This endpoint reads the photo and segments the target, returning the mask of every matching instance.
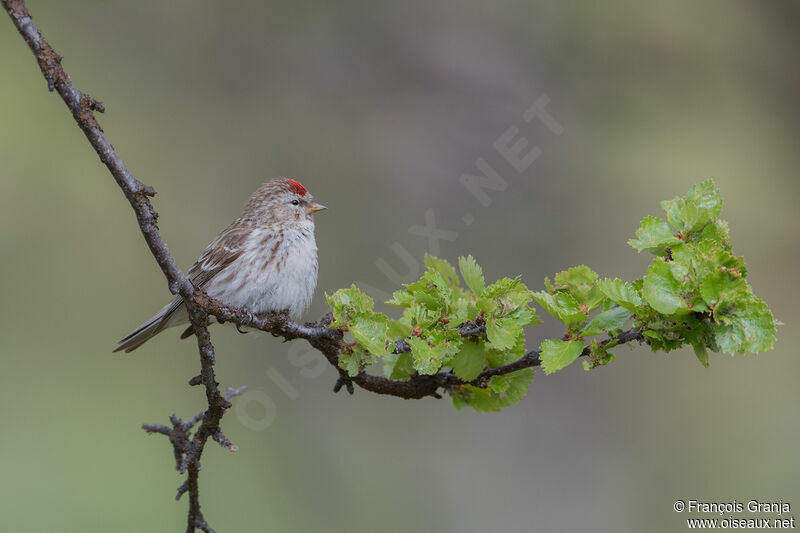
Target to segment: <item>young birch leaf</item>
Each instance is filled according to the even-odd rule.
[[[502,351],[511,349],[517,344],[518,338],[523,335],[522,327],[517,321],[512,318],[505,318],[489,317],[486,324],[486,329],[487,337],[493,348]]]
[[[569,288],[571,289],[586,288],[594,283],[599,276],[586,265],[579,265],[581,266],[572,267],[565,271],[560,272],[555,275],[555,288]]]
[[[555,290],[564,290],[573,296],[579,305],[583,305],[586,311],[590,312],[596,309],[602,305],[604,298],[596,286],[598,275],[586,265],[580,265],[558,273],[555,276]]]
[[[701,343],[693,343],[692,345],[694,349],[695,354],[699,362],[706,368],[710,367],[708,353],[705,344]]]
[[[353,377],[357,376],[361,367],[361,359],[358,354],[354,353],[344,353],[340,354],[338,364],[339,367],[347,372],[348,376]]]
[[[732,302],[744,299],[749,296],[749,292],[746,281],[740,277],[735,276],[725,271],[717,271],[704,278],[700,285],[700,293],[706,303],[715,306],[722,302]]]
[[[411,354],[406,353],[402,354],[389,354],[383,358],[384,364],[384,374],[387,378],[401,380],[407,380],[411,374],[415,372],[415,371]]]
[[[410,318],[410,313],[408,310],[400,320],[390,320],[388,328],[388,340],[392,341],[411,336],[413,329]]]
[[[711,240],[723,245],[728,245],[730,239],[729,234],[729,230],[727,222],[720,220],[713,221],[713,223],[706,225],[702,232],[697,236],[697,240]]]
[[[722,200],[719,191],[715,186],[712,180],[708,180],[692,187],[684,197],[676,197],[662,202],[662,207],[667,213],[669,222],[685,236],[697,232],[716,220],[722,210]]]
[[[502,376],[495,376],[490,379],[488,388],[484,389],[468,385],[463,386],[452,395],[455,408],[460,409],[468,405],[479,412],[495,412],[501,409],[518,403],[527,393],[534,375],[533,369],[527,368]]]
[[[566,367],[576,360],[582,352],[584,347],[582,341],[547,340],[540,344],[542,367],[547,375],[551,374]]]
[[[731,313],[727,314],[720,313],[715,315],[717,322],[712,324],[715,340],[721,351],[732,354],[739,353],[758,353],[771,349],[775,341],[776,327],[776,322],[771,312],[763,301],[754,297],[750,301],[743,303]]]
[[[420,280],[408,286],[408,290],[414,289],[417,301],[424,302],[431,310],[437,310],[446,308],[452,303],[453,297],[453,289],[443,274],[437,270],[428,270]]]
[[[468,257],[459,257],[459,270],[467,285],[476,297],[480,298],[484,291],[485,287],[485,281],[482,269],[471,255],[466,256]]]
[[[326,295],[326,299],[333,312],[335,320],[329,327],[334,328],[346,325],[357,316],[368,314],[372,314],[374,303],[372,299],[361,291],[353,284],[350,288],[337,290],[333,295]]]
[[[680,294],[681,284],[673,275],[670,264],[662,260],[658,259],[648,268],[648,274],[644,277],[643,292],[643,296],[649,305],[660,313],[669,315],[677,313],[679,311],[688,312],[688,306]]]
[[[500,407],[507,407],[515,404],[521,401],[527,393],[535,373],[532,368],[527,368],[502,376],[507,384],[499,399]],[[492,381],[501,376],[495,376],[490,381],[490,386]]]
[[[600,366],[606,366],[615,360],[615,355],[607,351],[606,347],[601,345],[596,340],[592,340],[590,347],[589,359],[582,362],[584,370],[589,371]]]
[[[711,179],[710,179],[695,185],[687,192],[687,198],[701,208],[707,209],[710,213],[714,220],[720,215],[723,205],[723,201],[719,190]]]
[[[463,381],[471,381],[478,377],[478,376],[483,369],[486,363],[486,349],[481,342],[477,343],[468,341],[462,344],[459,352],[452,360],[451,364],[456,375]]]
[[[405,290],[399,290],[393,292],[393,298],[385,302],[388,306],[389,305],[400,307],[410,308],[414,303],[414,298],[412,294]]]
[[[548,313],[569,326],[576,324],[582,324],[587,318],[587,314],[581,310],[580,306],[576,300],[570,294],[559,291],[554,294],[550,294],[541,290],[540,292],[533,293],[533,297]]]
[[[349,331],[355,340],[372,354],[378,356],[387,354],[386,345],[388,330],[388,320],[387,316],[375,314],[371,316],[357,316],[349,326]]]
[[[414,366],[420,374],[427,375],[435,374],[441,367],[441,362],[436,356],[432,348],[427,341],[417,337],[410,337],[407,340],[412,349],[411,353],[412,355]]]
[[[412,348],[412,355],[414,366],[420,374],[427,375],[432,375],[439,371],[444,363],[448,362],[451,356],[455,355],[459,349],[459,345],[442,339],[440,342],[432,344],[418,337],[411,337],[406,340]]]
[[[634,314],[623,307],[613,307],[594,316],[583,331],[581,335],[586,336],[596,335],[603,332],[612,332],[621,330],[624,325]]]
[[[354,377],[358,375],[362,368],[375,362],[376,358],[372,355],[368,353],[360,346],[356,346],[351,350],[347,351],[340,354],[339,359],[338,366],[347,372],[350,377]]]
[[[426,253],[424,257],[424,263],[427,269],[435,271],[439,273],[450,288],[456,288],[460,286],[459,280],[455,268],[446,261]]]
[[[636,232],[637,239],[629,239],[628,244],[639,251],[647,250],[657,254],[666,247],[683,242],[675,236],[667,221],[651,216],[647,216],[642,222],[640,227]]]
[[[630,284],[618,279],[606,279],[599,282],[598,286],[604,295],[615,303],[632,312],[636,312],[638,308],[642,306],[642,301],[639,292]]]

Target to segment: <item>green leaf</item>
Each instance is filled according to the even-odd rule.
[[[436,355],[428,342],[418,337],[412,337],[407,340],[412,349],[411,353],[414,366],[420,374],[431,375],[439,371],[442,363]]]
[[[676,237],[668,224],[664,220],[651,216],[647,216],[642,222],[640,227],[636,232],[637,239],[629,239],[628,244],[639,251],[647,250],[653,253],[660,254],[666,247],[683,242]]]
[[[455,268],[446,261],[426,253],[424,257],[424,264],[428,270],[439,272],[447,286],[451,288],[456,288],[460,286],[460,283]]]
[[[700,280],[724,268],[732,274],[746,277],[747,271],[743,258],[734,256],[729,247],[712,240],[705,240],[679,246],[673,249],[674,265],[683,270],[696,280]]]
[[[632,284],[623,281],[619,279],[606,279],[598,282],[598,287],[604,295],[615,303],[632,312],[637,312],[638,308],[642,306],[642,301],[638,290],[636,290]]]
[[[711,179],[691,187],[685,197],[679,197],[662,202],[662,206],[667,213],[669,223],[686,236],[704,229],[708,225],[716,220],[721,213],[722,205],[721,195]]]
[[[493,412],[518,403],[527,394],[531,382],[534,376],[534,370],[527,368],[502,376],[494,376],[490,379],[488,387],[484,389],[468,385],[460,387],[452,396],[454,406],[458,409],[468,406],[480,412]]]
[[[356,377],[362,369],[367,366],[374,363],[377,359],[372,355],[368,354],[364,349],[359,346],[356,346],[351,350],[340,353],[338,363],[339,367],[347,372],[350,377]]]
[[[403,354],[390,354],[384,357],[383,356],[384,366],[384,375],[390,379],[401,380],[407,380],[411,374],[415,372],[412,357],[408,352]]]
[[[416,337],[411,337],[406,340],[412,348],[411,352],[415,369],[421,374],[426,375],[431,375],[437,373],[445,362],[453,355],[458,352],[460,346],[444,341],[437,343],[430,343],[426,340]]]
[[[582,342],[578,341],[547,340],[540,344],[542,367],[547,375],[551,374],[566,367],[576,360],[582,352],[584,347]]]
[[[503,351],[514,347],[518,340],[523,334],[522,326],[517,321],[512,318],[507,318],[489,317],[486,324],[486,329],[487,337],[493,348]]]
[[[413,329],[410,323],[410,316],[403,315],[405,316],[399,320],[390,320],[388,328],[388,340],[392,341],[411,336]]]
[[[491,299],[495,300],[501,314],[507,314],[524,305],[531,301],[532,297],[532,293],[528,289],[526,285],[522,283],[520,277],[512,279],[508,278],[504,278],[486,287],[483,292],[481,300]]]
[[[643,335],[647,340],[653,352],[663,351],[668,352],[674,350],[683,346],[684,342],[680,335],[668,329],[653,327],[651,329],[647,329],[642,332]]]
[[[556,290],[548,276],[546,277],[544,279],[544,284],[547,292],[551,294],[555,292],[556,292]]]
[[[686,198],[695,204],[697,207],[708,210],[712,219],[716,219],[721,213],[723,202],[721,195],[713,180],[709,179],[699,184],[694,185],[687,193]]]
[[[584,370],[589,371],[600,366],[606,366],[615,360],[615,355],[607,351],[606,347],[602,345],[595,340],[592,340],[590,347],[590,351],[588,360],[584,360],[582,363]]]
[[[527,326],[541,323],[541,319],[536,314],[535,310],[526,306],[521,306],[506,316],[513,319],[522,327],[526,327]]]
[[[591,285],[598,279],[598,275],[586,265],[579,265],[581,266],[572,267],[565,271],[560,272],[555,275],[556,288],[562,287],[567,288],[578,288],[582,286],[586,286]]]
[[[612,332],[619,331],[624,325],[634,314],[630,311],[622,307],[615,307],[599,313],[591,319],[584,330],[581,335],[586,336],[596,335],[603,332]]]
[[[386,304],[394,306],[401,307],[409,308],[413,306],[415,302],[415,300],[412,294],[405,290],[400,290],[398,291],[394,291],[393,298],[385,302]]]
[[[702,232],[698,235],[697,240],[710,240],[716,242],[725,246],[729,246],[729,230],[727,222],[721,220],[717,220],[712,223],[705,226]]]
[[[387,353],[386,346],[388,331],[388,317],[381,315],[373,315],[371,316],[358,316],[349,325],[349,331],[355,340],[362,346],[374,355],[379,356]]]
[[[749,296],[749,289],[745,280],[738,276],[733,275],[727,271],[717,271],[704,278],[700,285],[700,292],[704,300],[707,304],[715,306],[722,302],[734,302],[745,299]]]
[[[348,376],[353,377],[357,376],[360,370],[360,366],[361,360],[356,354],[352,353],[340,353],[338,364],[341,369],[347,372]]]
[[[483,312],[487,314],[493,314],[498,307],[498,302],[491,298],[479,298],[476,302],[476,309]]]
[[[694,349],[695,354],[699,362],[706,368],[710,367],[708,353],[705,344],[701,343],[693,343],[692,345]]]
[[[357,316],[367,314],[371,314],[374,306],[373,300],[361,291],[353,284],[350,288],[337,290],[333,295],[326,295],[326,299],[333,312],[335,321],[328,327],[335,328],[346,325]]]
[[[555,276],[555,285],[551,293],[558,291],[564,290],[573,296],[579,305],[583,305],[586,311],[590,312],[601,306],[604,300],[604,296],[599,290],[596,285],[598,275],[586,265],[580,265],[558,273]]]
[[[486,361],[486,350],[482,342],[468,342],[463,343],[458,354],[452,359],[451,364],[456,375],[463,381],[471,381],[478,377],[485,365]]]
[[[502,366],[517,360],[526,354],[527,352],[524,335],[520,335],[517,344],[508,350],[500,350],[494,349],[490,343],[486,343],[485,346],[487,349],[487,365],[491,368]]]
[[[334,328],[339,327],[346,328],[361,347],[369,351],[374,355],[382,355],[386,353],[386,346],[388,331],[388,319],[385,315],[373,312],[374,301],[360,290],[354,284],[350,288],[337,290],[333,295],[326,295],[326,299],[333,312],[335,321],[328,327]]]
[[[447,308],[452,304],[453,298],[453,289],[451,285],[444,276],[438,271],[432,271],[425,274],[422,279],[428,281],[429,287],[433,289],[433,294],[439,301],[435,307],[436,308]]]
[[[422,306],[426,310],[436,315],[436,321],[443,314],[447,314],[451,306],[455,300],[455,291],[448,282],[443,274],[437,270],[427,270],[419,280],[411,284],[407,285],[406,290],[413,298],[412,307],[417,307]]]
[[[477,297],[481,297],[485,288],[485,282],[482,269],[476,262],[472,255],[468,255],[467,257],[459,257],[459,270],[467,285]]]
[[[715,311],[716,322],[712,324],[716,344],[724,353],[759,353],[770,349],[774,346],[776,331],[776,322],[772,314],[764,302],[754,296],[751,301],[741,303],[724,313]]]
[[[643,291],[643,296],[646,302],[658,312],[669,315],[680,312],[688,312],[688,307],[685,301],[681,296],[681,282],[674,277],[669,263],[657,258],[649,268],[648,273],[644,278]]]
[[[573,296],[565,292],[557,292],[553,295],[543,291],[533,293],[533,298],[550,314],[562,322],[570,326],[578,324],[583,324],[587,319],[587,314],[581,310],[580,306]]]

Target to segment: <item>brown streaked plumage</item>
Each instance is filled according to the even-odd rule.
[[[203,289],[212,297],[219,299],[228,305],[245,308],[255,313],[286,310],[296,318],[309,306],[316,284],[318,265],[314,230],[313,213],[326,208],[317,203],[305,187],[293,179],[280,178],[264,183],[249,199],[242,214],[212,242],[188,272],[188,276],[193,285]],[[120,341],[115,351],[130,352],[166,328],[188,323],[188,315],[181,296],[177,296],[158,313]],[[185,338],[193,333],[191,325],[180,338]]]

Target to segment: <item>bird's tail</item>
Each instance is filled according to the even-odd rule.
[[[181,296],[176,296],[173,300],[152,317],[122,339],[118,342],[118,346],[112,352],[124,351],[128,353],[136,349],[166,328],[181,324],[188,320],[183,303]]]

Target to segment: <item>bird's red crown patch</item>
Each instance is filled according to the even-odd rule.
[[[289,182],[289,189],[293,192],[301,196],[307,195],[307,190],[302,184],[295,180],[289,179],[288,184]]]

